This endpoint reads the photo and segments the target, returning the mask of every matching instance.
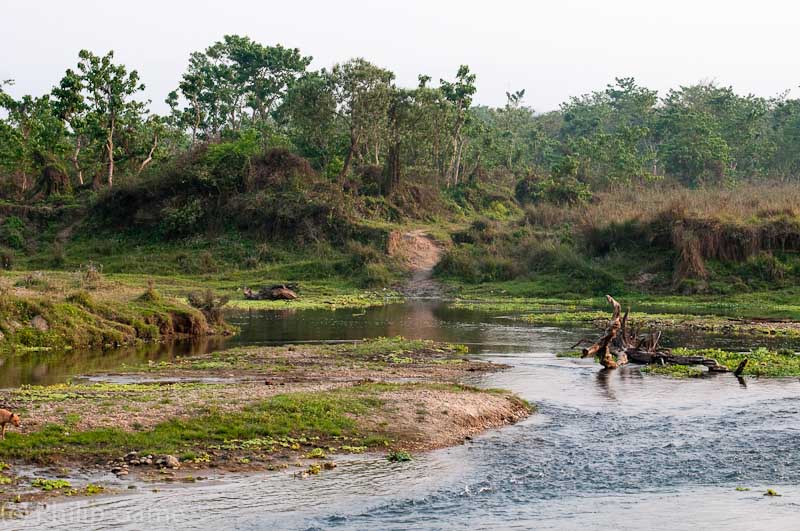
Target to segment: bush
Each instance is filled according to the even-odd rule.
[[[218,191],[244,191],[249,175],[251,158],[260,150],[260,134],[254,130],[246,130],[236,140],[209,146],[205,155],[204,160],[206,171],[202,173],[203,178],[210,186]]]
[[[25,241],[24,232],[25,226],[22,220],[16,216],[9,216],[4,221],[0,229],[0,242],[14,249],[23,249],[25,246]]]
[[[188,301],[191,306],[201,311],[204,315],[210,324],[220,324],[224,323],[222,311],[223,307],[229,302],[229,297],[215,295],[212,290],[208,289],[202,291],[189,293],[188,297]]]
[[[146,289],[144,293],[137,299],[143,302],[155,303],[161,301],[161,296],[155,288],[155,284],[153,280],[148,280]]]
[[[372,288],[379,287],[384,287],[389,285],[393,282],[394,278],[392,274],[384,264],[368,264],[364,270],[364,279],[362,284],[366,287]]]
[[[214,273],[218,271],[219,267],[214,257],[210,251],[205,251],[199,255],[199,266],[200,272],[206,274],[210,273]]]
[[[407,462],[412,460],[412,456],[408,452],[404,451],[391,451],[386,455],[387,460],[391,462]]]
[[[521,273],[511,257],[503,256],[489,250],[471,245],[462,245],[449,250],[436,267],[436,273],[441,275],[457,277],[469,282],[474,283],[510,280],[518,277]]]
[[[83,308],[92,309],[94,304],[90,294],[84,290],[80,290],[73,293],[66,297],[66,301],[85,307]]]
[[[97,264],[93,262],[89,262],[89,263],[81,265],[77,272],[78,282],[84,289],[93,290],[98,288],[103,278],[102,271],[103,267],[102,264]]]
[[[574,205],[588,202],[592,197],[590,186],[571,177],[556,180],[552,178],[542,179],[533,176],[529,176],[519,181],[515,188],[515,195],[520,204],[533,203],[550,203],[558,205]]]
[[[163,234],[168,237],[176,237],[185,236],[196,232],[204,215],[204,209],[202,204],[199,199],[194,199],[180,207],[167,207],[161,210],[161,222],[160,227]]]

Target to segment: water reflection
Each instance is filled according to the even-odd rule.
[[[178,356],[189,356],[237,346],[282,344],[296,342],[351,341],[382,336],[398,336],[467,344],[473,353],[511,354],[524,350],[534,355],[550,355],[554,347],[558,351],[565,350],[581,337],[593,337],[598,332],[590,327],[561,328],[531,325],[486,312],[455,308],[440,301],[417,301],[358,310],[353,309],[252,311],[227,314],[229,321],[241,328],[241,334],[227,338],[202,338],[113,349],[84,349],[68,351],[30,352],[0,358],[0,387],[6,388],[26,384],[51,384],[63,382],[77,375],[100,372],[113,372],[125,365],[136,365],[149,361],[171,360]],[[800,346],[796,341],[768,336],[743,338],[682,333],[665,334],[665,346],[709,347],[745,349],[763,345],[774,347],[787,346]],[[550,340],[556,336],[561,343],[551,348]]]
[[[152,360],[156,361],[173,359],[179,356],[190,356],[224,348],[229,343],[227,338],[204,337],[191,340],[171,341],[111,349],[80,349],[61,351],[36,351],[13,354],[0,358],[0,388],[7,388],[27,384],[49,385],[63,382],[74,376],[88,373],[114,371],[125,365],[136,365]]]

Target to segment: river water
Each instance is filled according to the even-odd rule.
[[[366,310],[241,314],[233,317],[243,333],[222,346],[309,341],[350,341],[366,337],[400,335],[466,343],[476,356],[513,365],[507,372],[476,376],[469,384],[510,389],[538,405],[538,413],[522,423],[485,434],[461,446],[415,456],[413,462],[393,464],[376,455],[341,458],[338,468],[309,479],[295,479],[288,473],[228,475],[191,486],[159,486],[157,492],[142,488],[122,495],[51,504],[19,521],[5,522],[12,529],[241,529],[246,530],[315,529],[448,530],[473,529],[729,529],[800,530],[800,379],[739,380],[729,375],[683,380],[643,376],[633,366],[606,372],[591,361],[555,357],[555,353],[568,349],[587,330],[526,325],[480,312],[452,309],[441,303],[414,303]],[[173,356],[173,351],[142,353],[148,357]],[[764,497],[767,487],[779,491],[780,497]]]

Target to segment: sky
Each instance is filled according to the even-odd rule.
[[[503,105],[506,91],[526,89],[525,103],[540,112],[556,109],[567,98],[603,88],[616,77],[632,76],[641,84],[665,93],[669,88],[704,81],[733,86],[737,92],[771,97],[791,88],[795,97],[800,93],[800,3],[789,0],[672,0],[656,2],[644,0],[483,0],[396,0],[392,1],[340,0],[289,1],[203,0],[0,0],[0,80],[15,79],[12,95],[46,93],[57,83],[66,68],[75,66],[79,49],[86,48],[99,54],[114,49],[116,59],[139,71],[154,111],[165,112],[165,95],[176,87],[191,52],[203,49],[226,34],[246,35],[259,42],[295,47],[314,58],[312,68],[327,67],[353,57],[363,57],[395,72],[399,85],[415,87],[418,73],[428,74],[435,80],[453,77],[460,64],[468,64],[478,77],[476,104]]]

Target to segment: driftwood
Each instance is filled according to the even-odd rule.
[[[248,287],[243,288],[244,296],[246,300],[293,300],[298,298],[297,292],[285,285],[275,285],[270,287],[263,287],[256,292]]]
[[[658,331],[648,334],[640,335],[637,330],[629,330],[628,311],[622,314],[620,304],[611,296],[607,294],[607,299],[613,307],[612,317],[602,336],[596,341],[582,350],[582,357],[597,356],[601,365],[607,368],[612,369],[630,362],[645,364],[705,365],[710,372],[730,372],[726,366],[719,364],[717,360],[700,356],[682,356],[672,354],[670,349],[658,347],[662,332]],[[747,362],[745,359],[737,370],[740,375]],[[581,339],[578,344],[586,341]]]

